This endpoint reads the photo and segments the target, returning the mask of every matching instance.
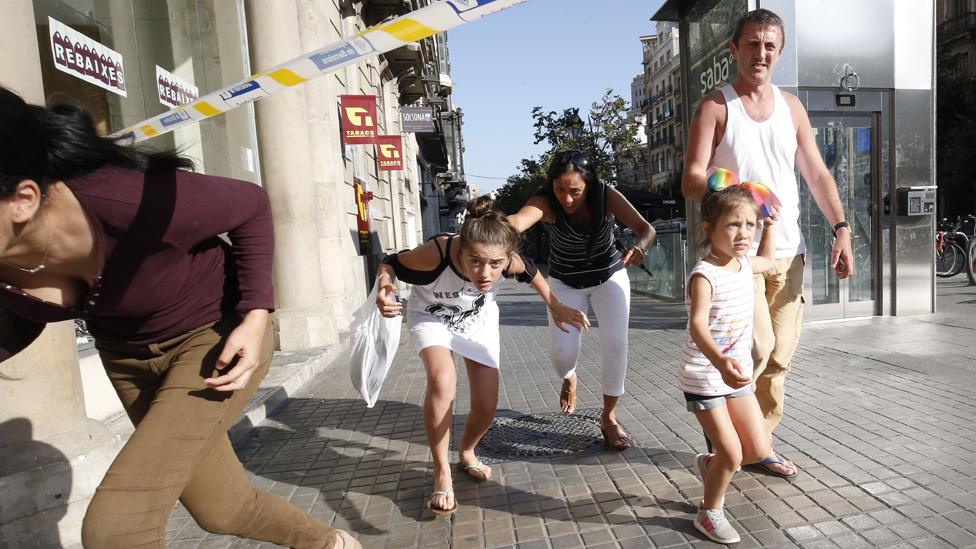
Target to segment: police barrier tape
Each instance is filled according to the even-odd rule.
[[[175,129],[226,112],[242,105],[331,72],[370,56],[378,55],[491,14],[526,0],[441,0],[405,15],[369,28],[353,37],[336,42],[273,67],[246,80],[206,95],[189,103],[115,132],[110,136],[137,142],[147,140]]]

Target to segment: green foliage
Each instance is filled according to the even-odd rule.
[[[579,112],[580,108],[567,108],[560,111],[544,111],[541,106],[534,107],[531,112],[534,123],[534,144],[545,143],[549,149],[538,157],[525,158],[520,162],[519,173],[508,178],[507,183],[496,192],[496,207],[506,213],[515,213],[545,182],[545,170],[550,160],[555,154],[567,150],[579,150],[584,151],[600,178],[608,184],[615,185],[617,181],[617,159],[623,157],[636,158],[640,153],[640,143],[637,138],[638,124],[627,121],[628,102],[608,88],[600,101],[592,103],[585,121]]]
[[[976,213],[976,165],[973,161],[973,145],[976,141],[976,76],[960,70],[953,60],[941,55],[938,60],[936,147],[938,192],[939,196],[940,216],[951,217]]]

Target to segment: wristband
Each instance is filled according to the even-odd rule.
[[[837,233],[837,231],[842,228],[847,228],[850,232],[850,227],[849,223],[845,221],[842,221],[834,225],[832,234],[836,239]]]

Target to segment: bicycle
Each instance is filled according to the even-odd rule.
[[[947,219],[943,219],[939,224],[936,234],[936,276],[943,278],[948,278],[960,273],[971,262],[967,253],[971,243],[969,238],[965,233],[958,230],[960,224],[959,220],[954,224],[950,225]],[[976,241],[976,237],[971,240]]]

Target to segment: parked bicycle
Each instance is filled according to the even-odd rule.
[[[936,239],[936,275],[943,278],[953,277],[967,267],[967,252],[970,246],[970,239],[968,235],[960,230],[961,223],[959,219],[952,223],[947,219],[943,219],[937,224]]]

